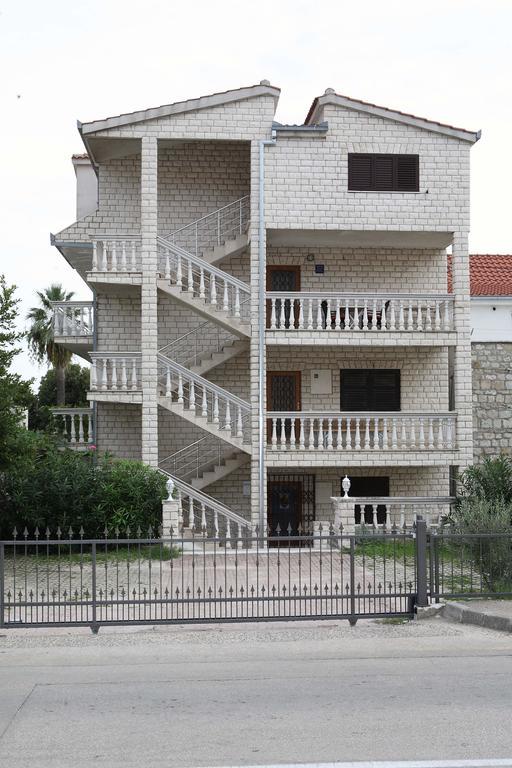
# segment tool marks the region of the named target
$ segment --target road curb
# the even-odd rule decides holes
[[[443,617],[455,622],[474,625],[499,631],[512,632],[512,618],[502,616],[473,609],[464,604],[454,602],[450,602],[445,604],[440,612]]]

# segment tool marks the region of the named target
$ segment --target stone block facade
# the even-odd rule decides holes
[[[475,461],[487,455],[494,456],[500,453],[512,455],[512,343],[498,342],[472,343],[473,401],[473,440]]]
[[[471,372],[467,238],[469,225],[469,150],[478,135],[329,94],[317,99],[306,125],[282,127],[273,122],[279,90],[263,82],[258,86],[86,124],[80,127],[98,175],[98,209],[56,235],[55,242],[95,289],[96,331],[93,350],[122,358],[128,352],[140,353],[140,384],[136,392],[114,379],[90,393],[97,405],[97,448],[164,468],[185,454],[211,479],[200,495],[177,476],[180,492],[201,510],[232,520],[266,524],[275,513],[273,497],[267,497],[267,480],[276,474],[300,485],[300,475],[309,474],[337,495],[345,472],[357,477],[389,477],[391,496],[446,496],[449,492],[449,467],[464,467],[472,457]],[[301,371],[301,412],[319,412],[327,417],[340,412],[340,369],[399,369],[401,385],[400,410],[405,414],[454,412],[456,435],[452,452],[436,451],[429,444],[384,454],[385,445],[346,460],[342,452],[326,460],[308,451],[289,461],[268,452],[266,384],[270,372]],[[453,328],[443,330],[429,326],[413,334],[385,327],[378,333],[323,334],[311,329],[294,335],[268,329],[267,266],[300,267],[300,292],[306,296],[326,291],[336,303],[345,294],[447,295],[446,246],[452,246]],[[420,188],[415,192],[353,192],[348,189],[348,153],[419,154]],[[116,265],[101,273],[91,260],[95,241],[110,244],[136,236],[141,263],[131,272]],[[332,387],[326,395],[311,394],[311,377],[314,370],[330,371]],[[331,520],[330,505],[324,498],[315,509],[316,519]],[[187,245],[180,244],[176,231],[191,224]],[[212,248],[224,250],[212,266]],[[226,206],[232,219],[225,235]],[[481,419],[486,418],[487,402],[481,401]]]

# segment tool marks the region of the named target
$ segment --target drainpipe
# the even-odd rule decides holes
[[[259,495],[259,522],[260,530],[264,531],[265,511],[264,503],[265,493],[265,455],[264,432],[265,421],[264,410],[265,378],[264,372],[265,354],[265,264],[266,266],[264,243],[265,233],[264,186],[265,178],[264,151],[266,146],[274,146],[276,142],[276,132],[272,130],[272,139],[259,141],[259,225],[258,248],[259,281],[258,302],[258,331],[259,349],[258,360],[259,368],[258,391],[259,459],[258,475]]]
[[[93,299],[92,303],[93,307],[93,352],[97,351],[97,296],[95,288],[92,286]],[[97,403],[95,400],[92,405],[93,413],[93,444],[96,449],[93,455],[93,463],[97,464]]]

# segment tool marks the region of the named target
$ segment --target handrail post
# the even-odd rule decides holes
[[[357,622],[356,614],[355,595],[355,537],[350,535],[350,611],[349,622],[350,626],[355,626]],[[341,544],[340,550],[343,550],[343,531],[342,529]]]
[[[416,522],[416,572],[417,582],[416,607],[424,607],[428,606],[427,560],[427,527],[426,522],[421,515],[418,515]]]
[[[5,619],[4,615],[5,611],[5,546],[3,542],[0,542],[0,628],[3,628],[5,625]]]

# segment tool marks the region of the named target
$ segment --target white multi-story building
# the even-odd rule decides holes
[[[469,152],[480,134],[342,96],[330,89],[314,100],[303,125],[283,125],[273,121],[280,91],[264,80],[258,85],[78,125],[88,155],[74,157],[78,183],[78,221],[53,237],[53,243],[93,290],[92,304],[56,307],[56,340],[91,359],[91,393],[97,448],[159,466],[175,478],[187,526],[191,505],[201,520],[216,527],[241,522],[310,531],[318,521],[334,522],[332,497],[340,497],[342,478],[351,478],[351,496],[429,502],[449,497],[452,469],[466,466],[473,458],[468,243],[469,219]],[[346,503],[345,525],[359,521],[360,508]],[[447,289],[447,248],[452,251],[452,291]],[[366,508],[371,517],[389,514],[391,506]]]

